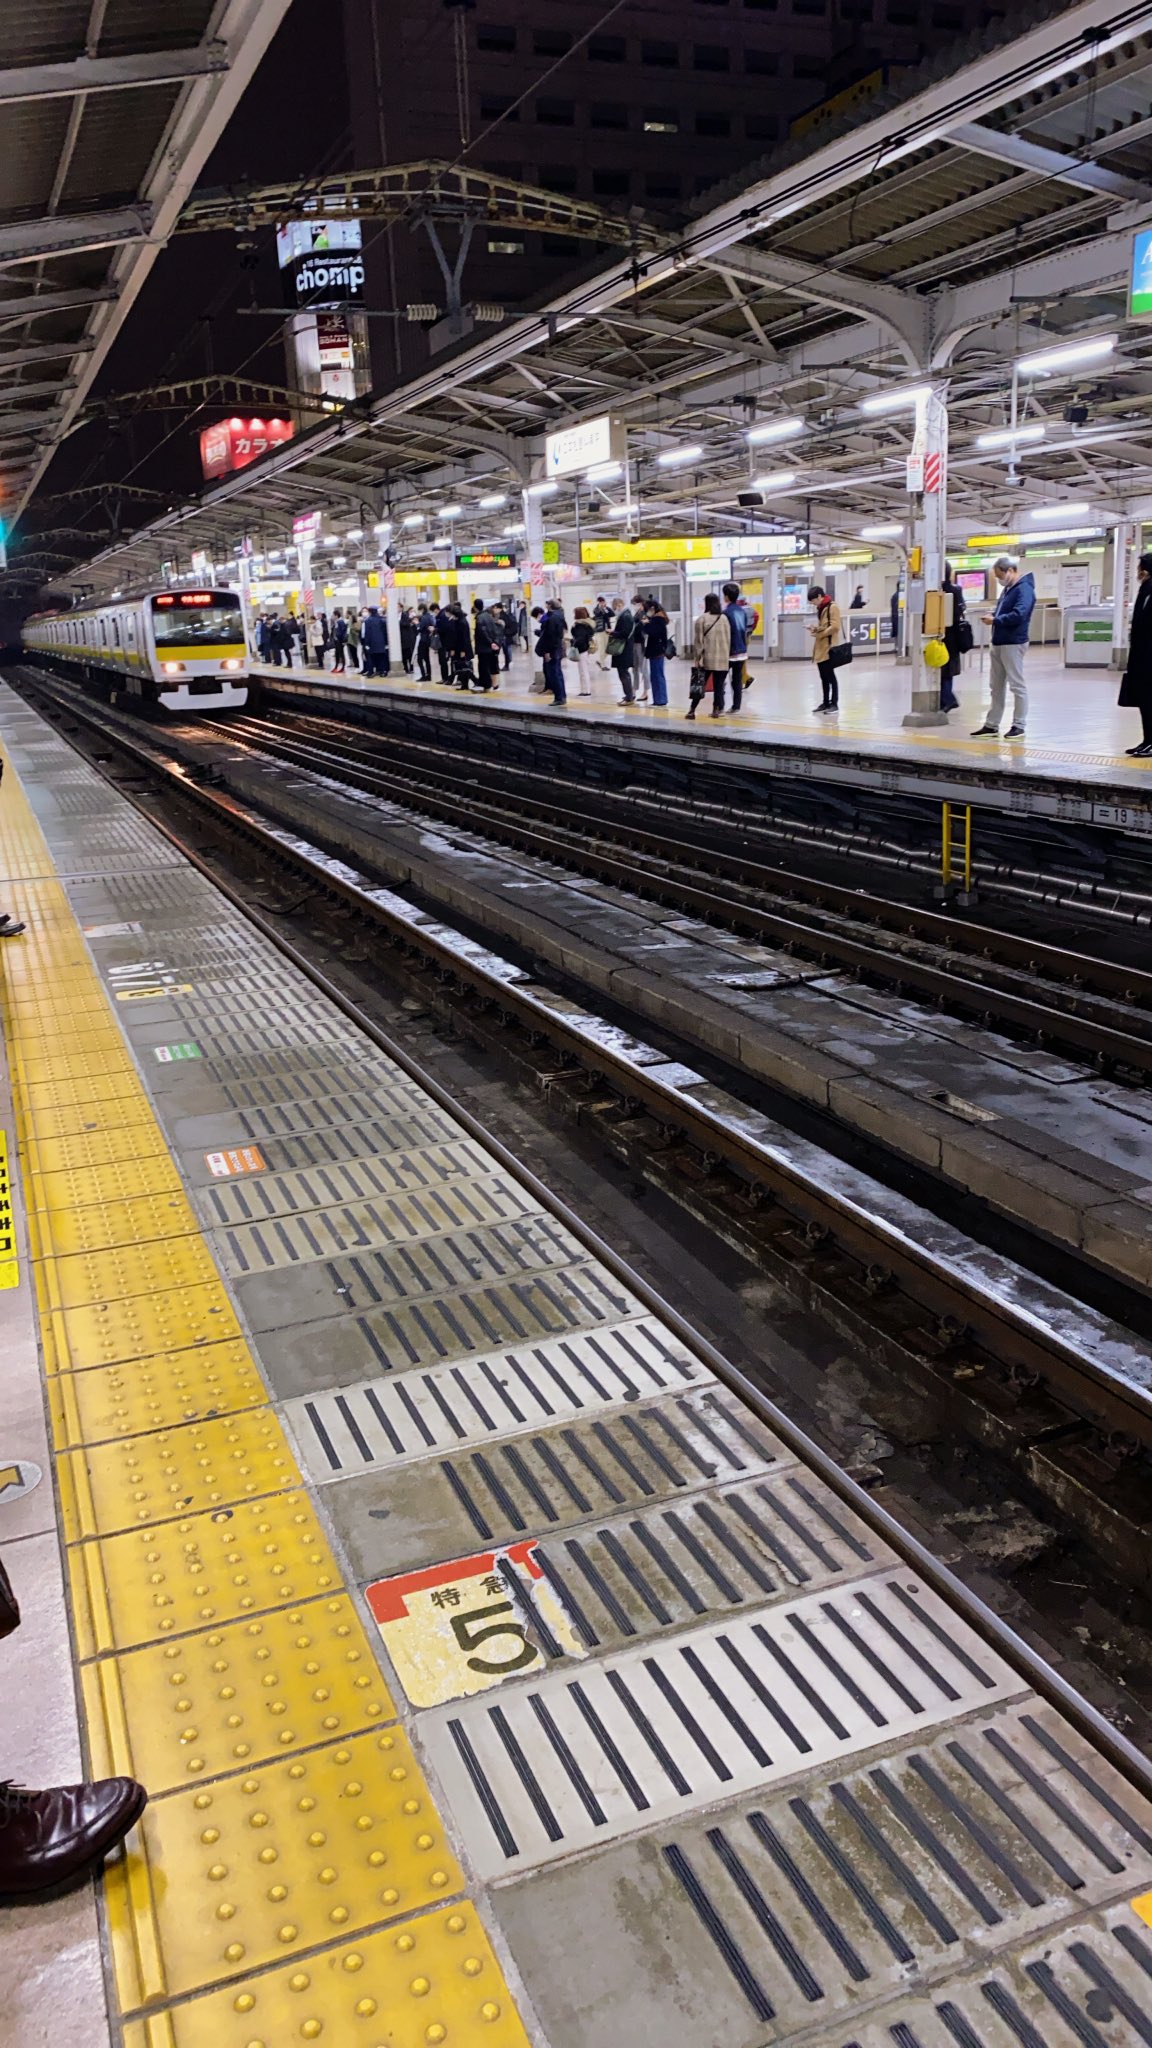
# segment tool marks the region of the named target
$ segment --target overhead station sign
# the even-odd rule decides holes
[[[516,569],[518,557],[515,551],[495,550],[475,550],[455,553],[455,565],[457,570],[476,570],[507,571]]]
[[[580,549],[584,564],[606,564],[610,563],[731,560],[782,559],[796,553],[798,543],[796,534],[776,535],[677,536],[647,537],[631,541],[620,539],[584,541]]]
[[[626,452],[626,430],[623,422],[603,415],[547,435],[545,446],[545,474],[550,479],[580,472],[612,462],[624,460]]]

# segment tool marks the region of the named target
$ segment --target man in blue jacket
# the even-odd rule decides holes
[[[1013,740],[1025,736],[1028,700],[1023,667],[1031,616],[1036,602],[1033,574],[1021,574],[1018,562],[1004,555],[995,562],[992,569],[1001,590],[994,613],[983,618],[992,628],[990,667],[991,704],[985,721],[972,736],[998,736],[1009,687],[1013,698],[1013,721],[1005,737]]]
[[[728,619],[730,631],[730,676],[732,692],[732,712],[740,712],[746,682],[746,669],[749,619],[738,582],[726,582],[723,586],[723,615]],[[724,684],[722,680],[716,687],[713,710],[718,715],[724,710]]]

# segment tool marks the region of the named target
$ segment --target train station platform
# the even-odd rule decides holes
[[[668,664],[669,708],[643,704],[621,709],[615,675],[598,673],[592,700],[578,698],[576,663],[565,662],[568,704],[560,710],[530,688],[539,663],[520,653],[493,695],[464,694],[397,674],[367,682],[357,674],[253,665],[253,670],[283,702],[318,694],[354,705],[382,692],[418,703],[452,704],[472,718],[498,716],[505,726],[539,715],[587,740],[589,726],[605,745],[641,745],[675,759],[733,757],[744,770],[758,765],[776,775],[959,802],[1138,832],[1152,832],[1152,761],[1129,760],[1124,749],[1140,741],[1139,715],[1116,706],[1120,677],[1111,669],[1066,669],[1054,649],[1030,649],[1027,670],[1032,708],[1026,739],[1012,742],[971,737],[987,708],[986,669],[975,654],[958,686],[961,706],[944,727],[903,728],[909,671],[888,656],[859,656],[841,676],[841,709],[835,717],[814,716],[819,687],[808,663],[753,662],[753,682],[740,713],[712,721],[706,698],[695,721],[687,723],[689,663],[679,659]]]
[[[1,689],[0,903],[28,924],[0,953],[14,1242],[0,1270],[4,1453],[27,1477],[0,1497],[0,1543],[25,1607],[25,1626],[0,1649],[6,1771],[127,1771],[144,1781],[151,1804],[98,1890],[10,1911],[0,1958],[5,2048],[73,2038],[88,2048],[336,2048],[763,2048],[776,2041],[830,2048],[1115,2048],[1152,2037],[1152,1807],[926,1576],[865,1494],[821,1468],[796,1430],[755,1416],[613,1260],[424,1091],[23,702]]]

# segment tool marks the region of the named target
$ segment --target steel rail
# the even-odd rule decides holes
[[[400,775],[333,752],[331,744],[310,746],[241,722],[235,729],[273,757],[294,761],[327,776],[349,772],[361,788],[389,795],[469,829],[492,833],[533,856],[561,863],[636,893],[662,898],[687,911],[824,962],[830,961],[871,979],[895,983],[984,1020],[990,1017],[1099,1060],[1127,1067],[1152,1077],[1152,1038],[1016,993],[994,982],[966,978],[901,950],[892,950],[828,926],[809,923],[723,891],[644,866],[637,852],[675,866],[668,841],[624,827],[628,855],[618,860],[586,840],[558,842],[556,832],[576,833],[572,814],[556,806],[531,805],[537,813],[548,812],[546,832],[503,816],[486,820],[474,786],[459,800],[413,791]],[[1123,977],[1126,992],[1142,982],[1152,1003],[1152,977],[1030,942],[1012,941],[1012,952],[1025,951],[1031,971],[1048,962],[1072,963],[1074,973],[1091,974],[1098,964]],[[737,854],[731,862],[743,887],[775,889],[787,876]],[[868,917],[878,899],[856,897],[850,890],[818,884],[820,894],[835,894],[837,910],[859,919],[861,907]],[[913,910],[902,912],[903,927],[914,939],[924,939]],[[935,933],[951,937],[950,921],[926,911]],[[885,903],[886,922],[899,923],[902,914]],[[989,936],[988,951],[995,947],[999,934]]]
[[[341,860],[323,855],[288,829],[271,825],[228,792],[196,780],[157,749],[37,680],[35,685],[68,712],[259,848],[263,861],[285,864],[377,927],[395,944],[418,953],[442,980],[466,987],[475,1001],[516,1020],[532,1040],[546,1041],[567,1061],[599,1075],[625,1102],[648,1114],[659,1129],[680,1131],[705,1160],[725,1165],[750,1192],[763,1191],[800,1224],[827,1237],[865,1274],[881,1266],[904,1297],[944,1325],[958,1321],[996,1363],[1049,1384],[1079,1417],[1152,1447],[1152,1392],[1063,1331],[1058,1316],[1047,1322],[990,1283],[978,1266],[943,1260],[896,1221],[867,1209],[846,1184],[822,1182],[797,1159],[759,1143],[737,1117],[727,1119],[709,1104],[670,1086],[656,1071],[631,1061],[602,1038],[592,1036],[568,1010],[550,1008],[524,976],[520,986],[497,955],[486,956],[447,925],[433,928],[394,896],[388,905]]]
[[[288,960],[331,1002],[505,1170],[666,1327],[766,1426],[806,1463],[852,1511],[981,1636],[1037,1694],[1055,1708],[1142,1797],[1152,1799],[1152,1762],[1032,1648],[1024,1638],[968,1587],[676,1309],[595,1230],[545,1183],[299,948],[172,828],[157,819],[132,791],[118,792]],[[215,796],[167,770],[186,796],[204,800]],[[154,768],[161,764],[115,735],[115,741]],[[107,740],[107,726],[90,716],[85,720]],[[99,762],[96,769],[118,788]]]

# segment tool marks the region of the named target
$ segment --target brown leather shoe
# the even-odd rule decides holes
[[[13,1904],[63,1889],[78,1880],[123,1840],[145,1809],[148,1795],[142,1786],[127,1777],[32,1792],[0,1780],[0,1903]]]

